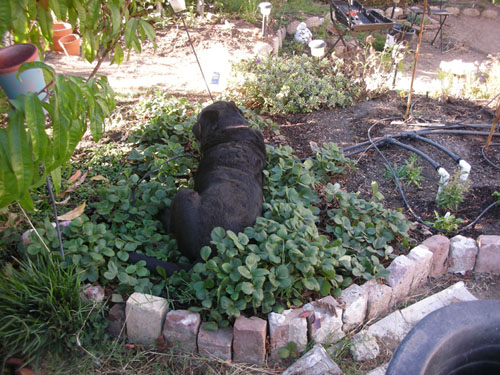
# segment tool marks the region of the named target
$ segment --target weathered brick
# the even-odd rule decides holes
[[[411,250],[407,256],[410,259],[414,261],[416,266],[415,273],[412,284],[411,283],[410,290],[414,290],[426,283],[431,269],[432,263],[433,254],[427,247],[423,245],[419,245]]]
[[[309,338],[316,343],[325,344],[333,344],[341,339],[346,335],[342,329],[343,324],[342,319],[343,310],[339,307],[339,303],[331,296],[327,296],[317,301],[307,304],[303,306],[304,311],[310,312],[310,315],[307,317]]]
[[[414,261],[403,255],[396,257],[386,269],[391,273],[386,279],[387,283],[392,289],[391,306],[394,306],[405,298],[409,293],[411,285],[412,285],[416,266]]]
[[[386,312],[389,308],[392,296],[392,288],[387,285],[379,283],[376,279],[372,279],[360,286],[366,291],[367,297],[367,307],[366,320],[370,320],[377,317]]]
[[[353,337],[351,344],[350,350],[354,360],[359,362],[360,361],[374,360],[380,353],[379,345],[376,338],[365,330],[358,333]]]
[[[339,299],[344,305],[344,310],[342,318],[343,320],[343,328],[344,332],[348,332],[354,329],[363,323],[366,316],[368,298],[365,289],[356,284],[352,284],[351,286],[343,290]]]
[[[461,281],[439,292],[413,304],[406,308],[401,310],[401,313],[406,322],[412,326],[416,324],[427,315],[436,310],[445,306],[456,303],[466,301],[476,300],[477,298],[472,295],[467,289],[462,281]]]
[[[331,358],[321,344],[316,344],[313,348],[283,372],[283,375],[342,375],[343,373],[336,363]]]
[[[106,327],[106,331],[111,337],[116,338],[120,337],[125,335],[125,304],[121,303],[117,303],[112,306],[108,313],[107,322],[108,320],[108,327]]]
[[[233,331],[232,327],[221,328],[215,331],[210,331],[205,329],[206,323],[202,323],[198,335],[198,350],[199,354],[216,357],[225,360],[231,360],[232,354],[232,349]]]
[[[406,335],[410,331],[411,327],[405,320],[399,310],[396,311],[370,326],[367,331],[374,336],[380,339],[388,348],[392,350],[396,348]]]
[[[307,344],[307,322],[301,307],[300,309],[286,310],[280,314],[272,312],[273,313],[268,314],[268,320],[270,335],[270,341],[271,345],[270,350],[271,359],[279,359],[279,349],[287,346],[289,342],[294,342],[297,346],[297,352],[302,353]]]
[[[168,310],[168,302],[165,298],[135,292],[129,297],[126,303],[126,316],[127,336],[130,342],[138,344],[153,345],[155,341],[161,334],[163,321]]]
[[[256,317],[247,318],[240,315],[235,322],[233,332],[233,358],[235,362],[243,362],[261,365],[264,364],[266,352],[266,335],[267,321]]]
[[[422,245],[426,246],[433,254],[431,270],[428,276],[436,278],[444,275],[447,271],[448,265],[447,263],[449,251],[449,246],[450,242],[448,238],[442,235],[435,235],[422,242]]]
[[[197,336],[201,321],[199,313],[191,312],[187,310],[174,310],[167,313],[165,320],[163,331],[163,336],[167,345],[172,348],[182,351],[192,353],[197,352]]]
[[[470,238],[465,237],[461,235],[458,235],[450,239],[449,265],[448,272],[465,274],[468,271],[473,270],[476,262],[476,258],[478,251],[478,247],[476,241]]]
[[[485,272],[495,274],[500,274],[500,236],[492,235],[482,235],[478,237],[479,250],[477,260],[475,267],[475,272]]]

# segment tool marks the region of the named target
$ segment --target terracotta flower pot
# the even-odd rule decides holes
[[[27,70],[20,74],[19,80],[17,74],[19,68],[23,63],[28,62],[39,61],[39,52],[37,47],[32,44],[15,44],[10,46],[0,49],[0,85],[6,93],[9,99],[15,99],[18,95],[30,92],[40,92],[45,86],[45,81],[43,75],[42,70],[38,68]]]
[[[58,41],[62,37],[68,35],[72,33],[72,28],[71,24],[64,22],[60,22],[58,23],[54,23],[53,26],[53,45],[52,47],[54,51],[60,51],[62,52],[63,50]]]
[[[68,55],[79,56],[80,54],[80,48],[81,40],[79,35],[75,34],[70,34],[60,38],[58,42],[61,48],[67,56]]]

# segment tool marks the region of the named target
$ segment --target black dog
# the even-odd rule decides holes
[[[177,240],[180,251],[193,262],[200,261],[200,248],[210,244],[212,230],[217,226],[237,233],[254,224],[257,217],[261,214],[263,198],[262,187],[262,172],[266,158],[264,139],[260,132],[250,128],[242,113],[233,102],[220,101],[208,106],[199,114],[197,123],[193,127],[193,132],[200,145],[201,159],[195,181],[194,190],[181,189],[173,199],[170,208],[163,213],[161,219],[167,232],[173,233]],[[147,261],[147,267],[153,270],[158,266],[165,268],[168,276],[180,269],[190,268],[181,265],[160,261],[137,254],[131,254],[130,259],[134,263],[143,259]]]

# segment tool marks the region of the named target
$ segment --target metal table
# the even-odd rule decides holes
[[[438,9],[440,10],[430,10],[426,12],[426,14],[431,15],[435,15],[440,17],[440,20],[439,27],[431,43],[431,45],[433,45],[439,34],[440,36],[440,46],[441,54],[443,51],[443,39],[442,30],[445,22],[447,18],[451,13],[445,10],[444,10]],[[419,8],[412,8],[411,11],[417,14],[422,14],[423,10]],[[413,21],[411,26],[413,27]]]

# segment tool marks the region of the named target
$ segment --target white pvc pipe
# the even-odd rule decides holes
[[[449,180],[450,176],[450,174],[442,167],[440,167],[437,171],[440,177],[438,192],[438,194],[440,194],[444,186],[446,186]]]
[[[467,162],[466,161],[461,159],[459,162],[459,165],[461,169],[460,175],[460,179],[463,181],[467,181],[468,178],[471,170],[471,165]]]

